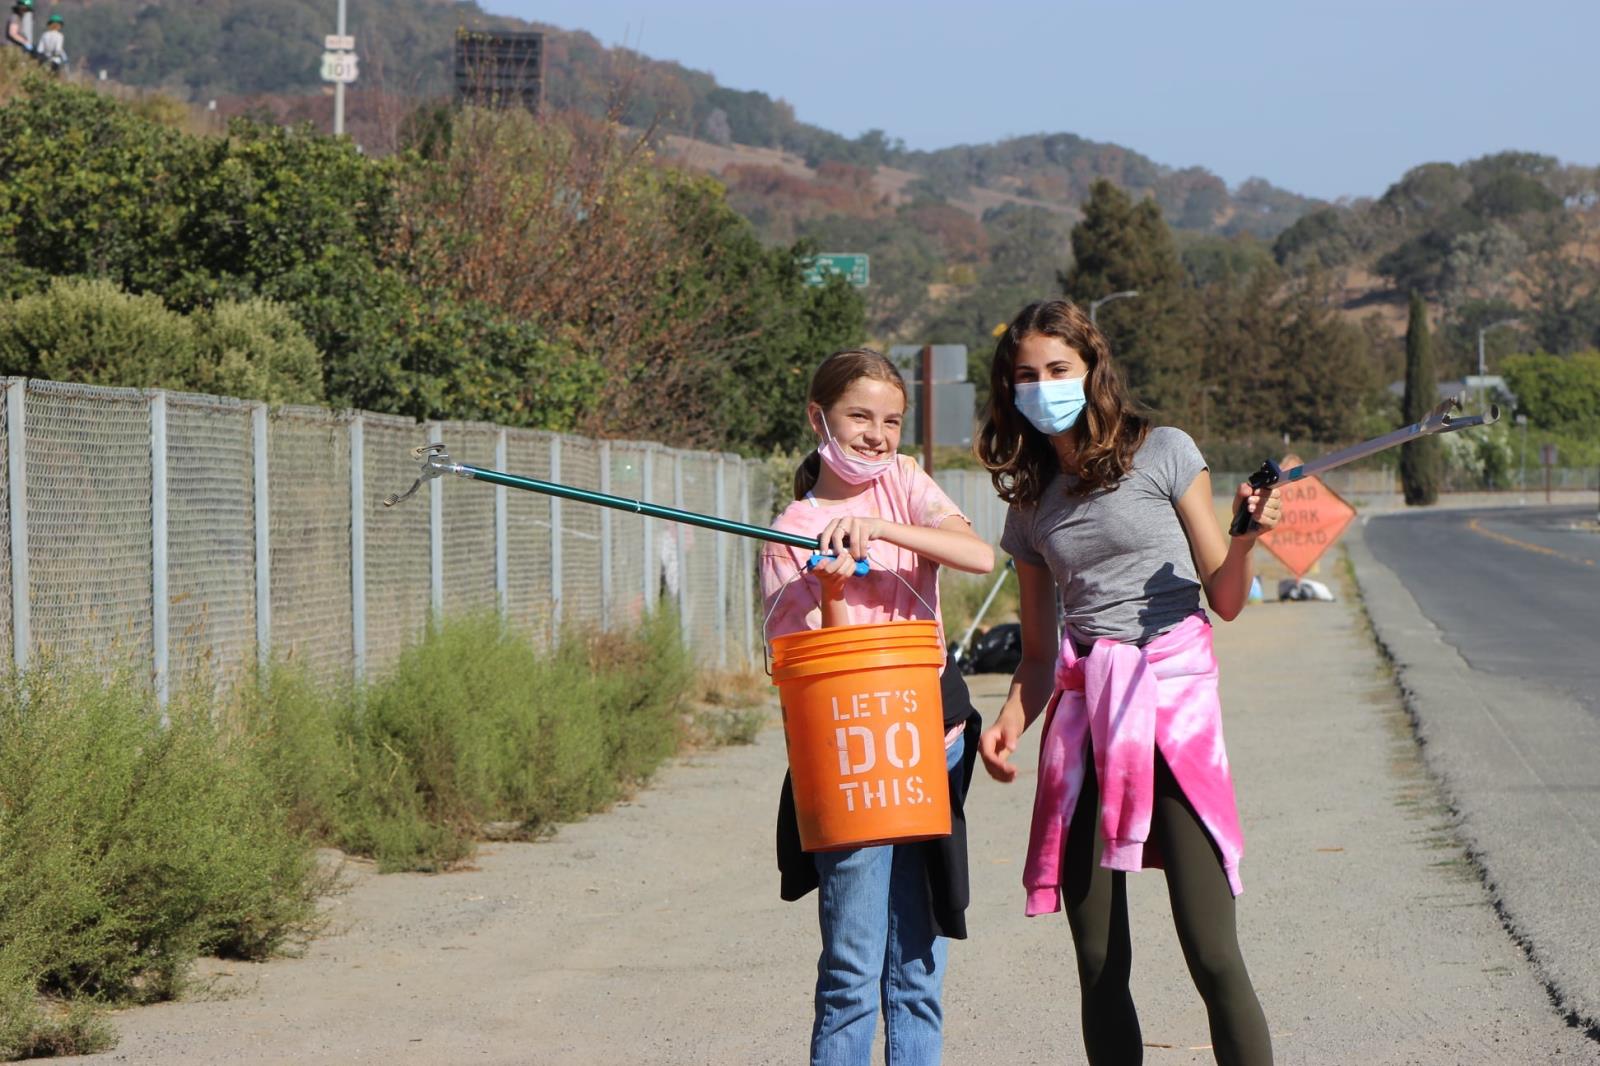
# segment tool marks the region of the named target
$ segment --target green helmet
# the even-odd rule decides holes
[[[33,6],[33,0],[16,0],[15,5],[14,4],[16,10],[21,11],[32,10]]]
[[[64,24],[64,18],[59,14],[52,14],[47,20],[47,24]]]

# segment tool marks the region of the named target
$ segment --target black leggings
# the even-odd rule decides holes
[[[1156,754],[1151,842],[1159,841],[1178,938],[1189,970],[1206,1006],[1216,1062],[1229,1066],[1255,1066],[1272,1062],[1271,1042],[1264,1014],[1251,984],[1237,941],[1234,900],[1217,850],[1161,756]],[[1130,990],[1131,950],[1125,874],[1101,867],[1098,788],[1091,753],[1083,791],[1074,811],[1065,851],[1064,899],[1076,951],[1082,1000],[1082,1029],[1090,1066],[1128,1066],[1142,1062],[1142,1037]]]

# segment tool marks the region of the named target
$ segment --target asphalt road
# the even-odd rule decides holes
[[[1386,516],[1368,523],[1365,539],[1375,558],[1395,572],[1425,614],[1473,670],[1561,688],[1600,716],[1600,530],[1595,523],[1595,507],[1439,511]]]
[[[1600,1042],[1600,868],[1600,543],[1592,507],[1444,510],[1373,517],[1351,532],[1347,545],[1374,632],[1391,657],[1429,769],[1442,781],[1456,824],[1504,923],[1530,956],[1552,999],[1570,1023]]]

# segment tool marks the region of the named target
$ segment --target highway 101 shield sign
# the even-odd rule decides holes
[[[1298,580],[1308,572],[1322,554],[1332,545],[1355,516],[1354,508],[1314,476],[1284,485],[1281,489],[1282,515],[1278,528],[1261,535],[1260,543],[1286,566]]]

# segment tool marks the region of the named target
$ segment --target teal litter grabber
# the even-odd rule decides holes
[[[561,498],[769,542],[813,550],[810,566],[827,557],[816,539],[742,522],[480,467],[451,460],[442,443],[433,443],[411,449],[411,456],[422,463],[422,468],[416,480],[405,492],[392,494],[383,501],[387,508],[413,496],[425,482],[450,474],[469,479]],[[869,571],[865,560],[857,562],[856,573],[861,576]]]

